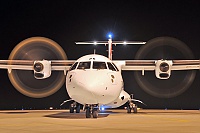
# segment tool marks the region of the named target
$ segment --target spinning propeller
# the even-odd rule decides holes
[[[58,71],[53,71],[51,76],[49,78],[40,80],[36,79],[33,75],[33,71],[19,70],[12,70],[10,74],[8,74],[11,82],[16,89],[23,94],[30,97],[39,98],[45,97],[50,95],[54,93],[61,88],[63,84],[65,81],[65,77],[63,73]],[[67,58],[65,53],[63,49],[55,42],[47,38],[41,37],[33,37],[25,40],[21,42],[14,48],[9,57],[9,60],[44,60],[42,59],[51,60],[66,60]],[[33,67],[37,67],[37,69],[41,69],[41,68],[37,66],[33,66]]]
[[[190,71],[172,71],[171,77],[167,80],[161,80],[155,77],[155,76],[154,72],[145,72],[145,76],[142,76],[140,72],[135,72],[135,76],[136,80],[141,88],[148,93],[154,96],[162,98],[169,98],[174,97],[182,93],[188,89],[195,78],[196,72],[192,70]],[[171,60],[176,59],[174,60],[185,59],[193,59],[193,55],[191,51],[187,46],[187,45],[177,39],[169,37],[158,37],[147,42],[145,45],[140,48],[136,55],[135,59],[139,59],[141,60],[146,59],[153,60],[157,59],[158,60],[162,59],[165,60]],[[165,70],[169,69],[169,65],[168,67],[167,64],[162,64],[160,69],[165,71]]]

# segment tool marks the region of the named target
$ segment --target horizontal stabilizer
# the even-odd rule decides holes
[[[147,42],[137,41],[112,41],[112,44],[116,45],[120,44],[124,45],[129,44],[144,44]],[[89,41],[87,42],[74,42],[77,44],[91,44],[95,45],[100,44],[104,44],[104,45],[108,44],[108,41],[95,41],[91,42],[93,41]]]

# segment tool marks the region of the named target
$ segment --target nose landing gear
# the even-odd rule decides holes
[[[98,105],[85,105],[86,117],[87,118],[91,118],[91,116],[94,118],[98,118],[98,112],[99,108],[98,110]]]

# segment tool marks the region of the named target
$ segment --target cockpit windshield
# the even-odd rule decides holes
[[[106,64],[105,62],[100,62],[94,61],[93,64],[93,69],[107,69]]]
[[[69,70],[70,71],[76,69],[81,69],[85,70],[86,69],[91,69],[89,68],[94,69],[100,70],[103,69],[108,69],[114,71],[119,71],[117,67],[116,67],[114,63],[108,62],[97,61],[93,61],[93,63],[90,61],[85,61],[83,62],[77,62],[73,64]],[[91,65],[92,63],[92,67]]]
[[[79,64],[77,68],[78,69],[90,69],[91,62],[90,61],[88,62],[79,62]]]
[[[70,71],[76,69],[78,62],[77,62],[73,64],[69,70]]]
[[[113,63],[111,64],[115,67],[116,71],[120,71],[119,70],[115,64]]]
[[[117,68],[113,63],[107,62],[108,66],[109,69],[113,71],[119,71]]]

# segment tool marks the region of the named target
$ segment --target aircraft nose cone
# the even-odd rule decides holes
[[[106,104],[111,102],[116,99],[119,94],[121,91],[121,86],[116,83],[112,82],[112,78],[108,73],[107,71],[99,70],[81,70],[75,73],[77,74],[72,78],[71,82],[69,82],[68,87],[69,88],[68,90],[70,97],[76,99],[78,102],[86,104]]]
[[[90,92],[90,97],[95,98],[97,103],[103,103],[110,102],[116,99],[117,94],[118,96],[118,91],[116,91],[121,89],[117,89],[117,86],[112,84],[110,75],[109,77],[108,74],[109,73],[102,71],[94,71],[89,74],[82,76],[84,75],[80,75],[79,77],[78,84],[81,88],[87,92]]]
[[[89,77],[85,77],[83,80],[78,82],[78,85],[85,90],[90,92],[94,95],[99,95],[102,90],[102,89],[106,89],[106,87],[104,79],[98,79]]]

